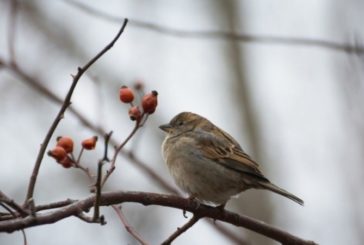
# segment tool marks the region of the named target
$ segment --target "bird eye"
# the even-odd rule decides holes
[[[176,124],[179,126],[183,125],[184,122],[182,121],[180,121]]]

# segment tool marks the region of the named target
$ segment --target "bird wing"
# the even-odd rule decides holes
[[[265,181],[268,181],[263,175],[260,170],[258,164],[253,160],[245,153],[237,142],[228,134],[220,129],[219,130],[220,135],[215,135],[209,132],[204,131],[198,133],[199,137],[195,138],[197,146],[202,153],[204,157],[208,158],[230,169],[253,176]],[[216,134],[216,131],[213,132]]]

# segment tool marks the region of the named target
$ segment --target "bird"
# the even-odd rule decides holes
[[[178,187],[189,194],[190,198],[196,199],[203,203],[224,207],[228,200],[246,190],[251,189],[263,189],[268,190],[283,196],[301,205],[305,204],[302,199],[270,182],[263,174],[258,163],[251,158],[242,148],[238,142],[230,135],[202,116],[191,112],[181,112],[171,119],[169,123],[158,126],[166,135],[162,144],[162,154],[169,171]]]

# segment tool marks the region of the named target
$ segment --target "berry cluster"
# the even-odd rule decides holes
[[[158,102],[157,97],[158,93],[154,90],[149,93],[143,94],[143,87],[144,87],[142,82],[135,82],[134,90],[141,96],[140,105],[134,105],[135,97],[135,92],[127,86],[122,86],[119,91],[119,97],[121,102],[129,104],[130,106],[128,113],[131,120],[136,122],[135,129],[132,133],[133,135],[137,129],[143,126],[149,115],[155,112]],[[70,168],[72,167],[79,168],[87,172],[88,172],[88,169],[82,166],[80,162],[81,157],[84,150],[93,150],[96,146],[97,136],[86,139],[81,142],[82,148],[77,158],[74,157],[73,150],[74,143],[72,138],[67,136],[57,137],[57,142],[56,146],[52,149],[48,151],[48,155],[52,157],[61,165],[65,168]]]
[[[154,90],[144,95],[141,100],[141,106],[143,110],[143,112],[138,108],[140,107],[133,104],[134,98],[134,91],[130,88],[126,86],[122,86],[119,91],[119,97],[121,102],[130,104],[131,106],[128,113],[131,120],[136,121],[139,123],[145,114],[146,115],[151,114],[155,112],[158,102],[157,98],[158,94],[157,91]],[[141,85],[138,84],[134,87],[138,90],[141,90]]]
[[[65,168],[69,168],[75,166],[76,163],[77,165],[75,158],[74,160],[73,153],[74,143],[72,138],[67,136],[62,136],[57,138],[57,143],[55,147],[51,150],[48,151],[48,155],[52,157],[60,164]],[[81,152],[83,149],[88,150],[93,150],[96,146],[97,138],[98,140],[97,136],[92,136],[94,137],[88,138],[86,139],[81,142],[82,148]]]

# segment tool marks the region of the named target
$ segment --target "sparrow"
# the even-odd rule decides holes
[[[224,206],[231,197],[235,196],[241,192],[252,188],[269,190],[292,200],[301,205],[305,204],[303,200],[270,182],[263,174],[259,166],[242,148],[234,138],[205,118],[197,114],[190,112],[182,112],[177,115],[167,124],[162,125],[158,128],[166,132],[166,136],[162,144],[162,154],[170,173],[179,187],[190,195],[191,198],[195,198],[204,203],[220,206]]]

